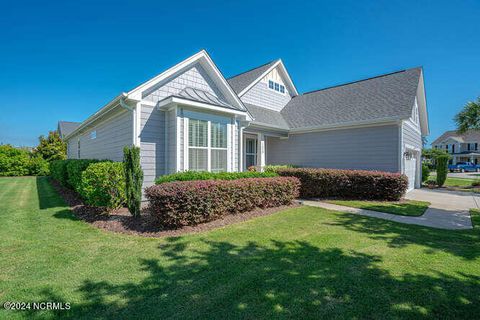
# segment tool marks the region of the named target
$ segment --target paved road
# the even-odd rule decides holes
[[[432,203],[422,216],[418,217],[403,216],[337,205],[320,201],[308,200],[302,200],[303,204],[311,206],[321,207],[327,209],[347,212],[399,222],[409,224],[413,224],[443,229],[449,229],[453,230],[464,229],[471,229],[472,225],[470,216],[469,209],[474,208],[479,208],[480,198],[467,192],[458,192],[441,190],[421,189],[415,189],[407,194],[406,199],[426,201]]]
[[[451,173],[449,172],[447,176],[449,177],[456,178],[463,178],[476,179],[480,179],[480,173],[476,172],[467,172],[463,173],[457,172]],[[434,171],[430,174],[433,176],[437,175],[436,174]]]

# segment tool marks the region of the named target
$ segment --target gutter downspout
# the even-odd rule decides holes
[[[132,107],[128,105],[125,101],[125,97],[126,95],[124,92],[124,97],[122,97],[119,101],[120,106],[125,109],[131,112],[132,112],[132,122],[133,120],[132,127],[133,131],[132,140],[132,146],[138,146],[137,139],[138,135],[137,133],[139,128],[137,128],[137,116],[136,107]]]

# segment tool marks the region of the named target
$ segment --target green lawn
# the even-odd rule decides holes
[[[390,202],[370,201],[348,200],[329,200],[325,202],[346,206],[376,211],[377,211],[407,216],[420,216],[423,214],[430,204],[429,202],[410,200],[405,200],[401,202]]]
[[[477,181],[478,179],[461,178],[457,178],[447,177],[447,178],[444,185],[454,187],[452,186],[462,187],[471,186],[473,182]]]
[[[0,309],[0,319],[26,318],[119,319],[129,318],[152,319],[303,318],[365,318],[374,319],[403,318],[476,318],[480,312],[480,230],[462,231],[448,231],[404,224],[310,207],[300,207],[202,234],[174,238],[154,239],[107,233],[75,219],[45,178],[0,178],[0,301],[62,301],[71,303],[70,311],[7,311]]]

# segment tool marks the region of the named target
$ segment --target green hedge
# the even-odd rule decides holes
[[[66,177],[68,185],[74,190],[78,193],[81,193],[82,183],[82,173],[87,169],[90,164],[99,162],[101,160],[91,159],[77,159],[79,160],[68,161],[66,164]]]
[[[208,172],[186,171],[158,177],[155,181],[156,184],[160,184],[168,182],[181,181],[208,180],[233,180],[245,178],[260,178],[273,177],[278,176],[275,172],[254,172],[250,171],[244,172],[222,172],[216,173]]]
[[[114,209],[122,207],[126,203],[125,184],[125,175],[123,163],[117,162],[100,162],[96,163],[91,163],[82,174],[81,186],[80,193],[85,202],[89,205]]]
[[[68,163],[74,161],[79,161],[77,160],[55,160],[57,161],[52,161],[50,164],[50,173],[51,177],[52,177],[66,187],[72,187],[68,184],[68,180],[67,165]]]
[[[34,154],[33,153],[23,149],[16,148],[10,145],[0,145],[0,176],[14,176],[37,175],[48,175],[49,173],[48,162],[39,156]]]

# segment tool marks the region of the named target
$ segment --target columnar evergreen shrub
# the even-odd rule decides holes
[[[168,175],[161,176],[156,179],[155,183],[159,184],[167,182],[180,181],[205,180],[233,180],[245,178],[256,178],[273,177],[278,176],[275,172],[254,172],[250,171],[244,172],[223,172],[215,173],[203,171],[202,172],[194,171],[186,171],[184,172],[180,172]]]
[[[110,209],[116,209],[121,207],[126,203],[125,186],[125,175],[123,163],[117,162],[100,162],[96,163],[91,163],[82,174],[81,189],[80,194],[87,204],[92,206],[103,207]]]
[[[436,170],[437,174],[436,179],[437,184],[440,188],[445,183],[446,177],[447,179],[448,167],[449,155],[441,155],[436,158]]]
[[[149,212],[158,219],[160,225],[168,227],[177,227],[196,224],[213,220],[225,215],[245,212],[258,207],[264,208],[290,204],[298,195],[300,183],[298,179],[293,177],[274,177],[270,178],[254,178],[230,180],[179,181],[159,184],[145,189],[145,194],[149,201]]]
[[[140,216],[141,204],[142,191],[143,177],[143,172],[141,168],[140,159],[140,147],[134,147],[130,148],[126,145],[124,148],[124,168],[125,172],[126,192],[126,200],[129,211],[133,216]]]
[[[426,182],[427,181],[430,174],[430,169],[428,165],[429,164],[423,163],[422,164],[422,182]]]
[[[300,196],[303,198],[338,198],[368,200],[399,200],[406,192],[408,185],[408,178],[403,174],[374,171],[352,170],[300,168],[289,168],[287,169],[280,169],[276,172],[281,176],[289,176],[296,177],[301,181]]]

